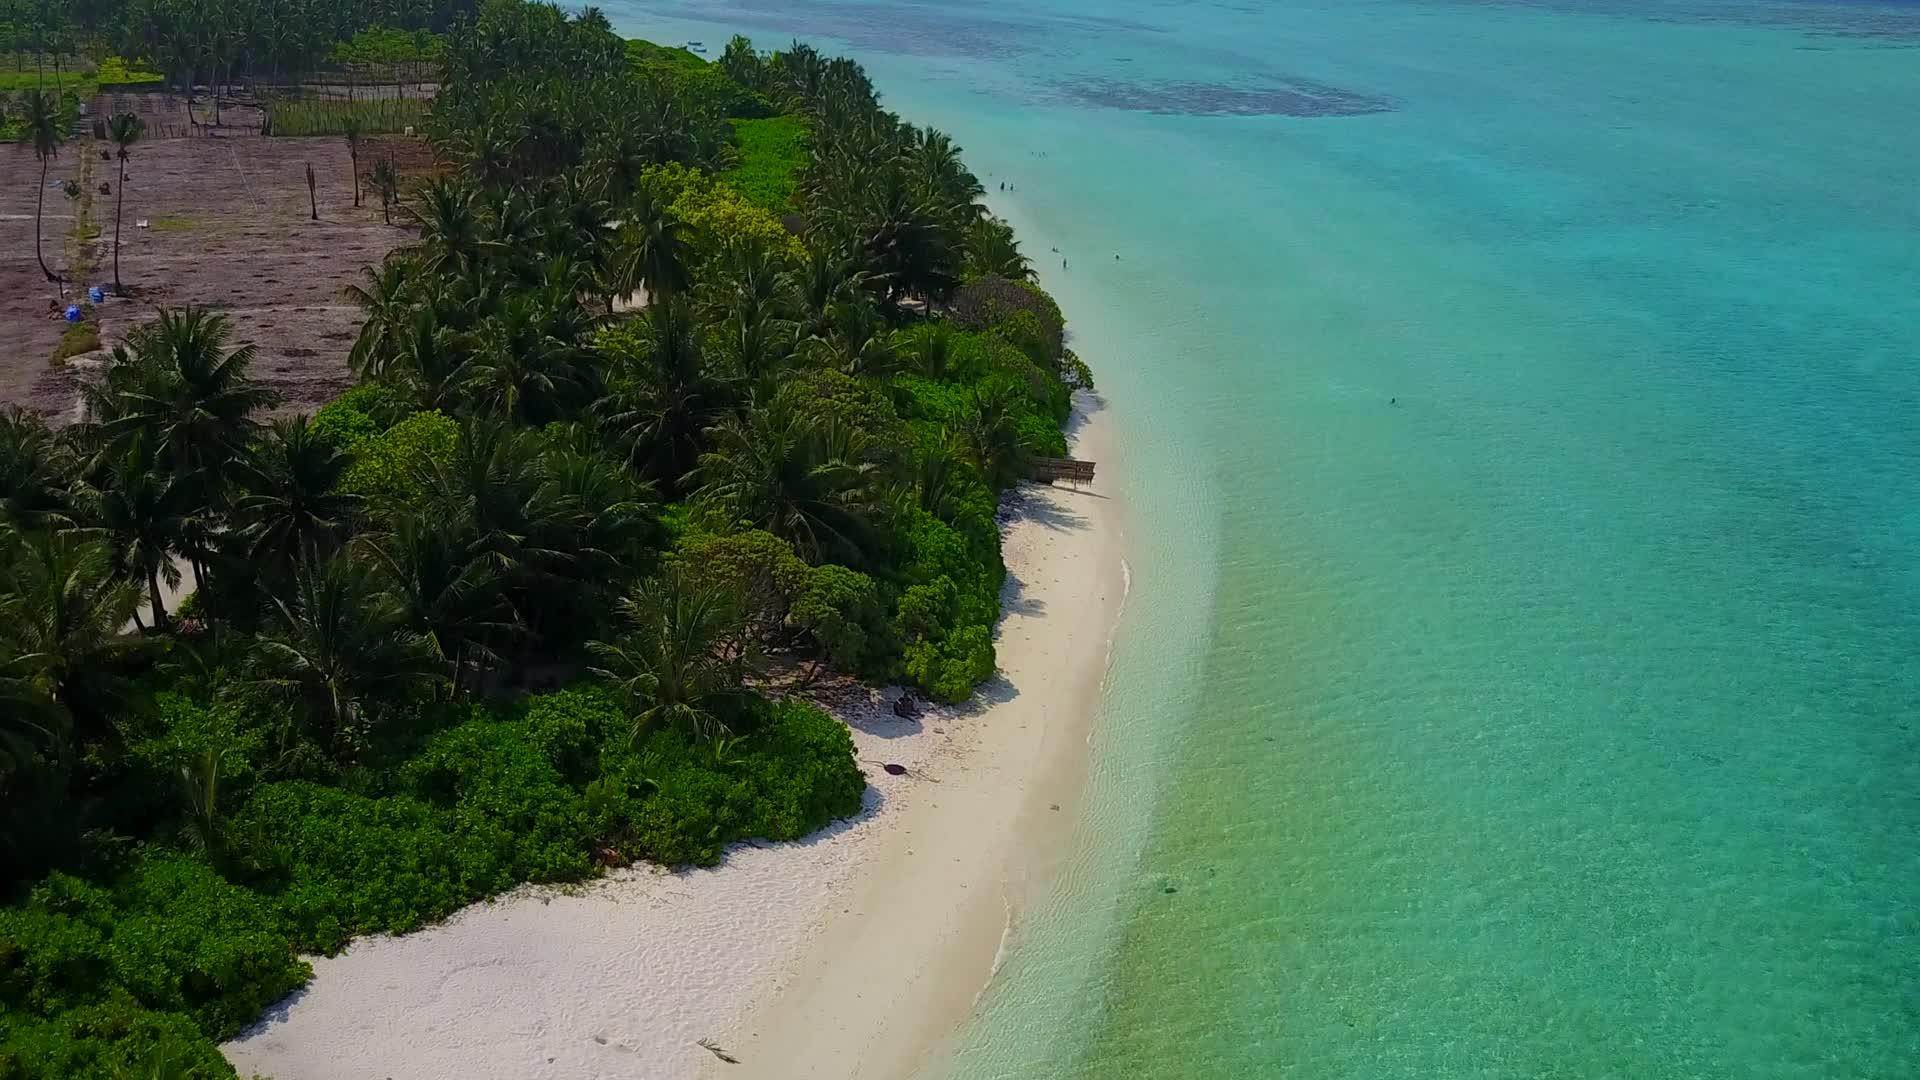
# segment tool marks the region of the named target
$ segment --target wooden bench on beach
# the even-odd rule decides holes
[[[1030,475],[1033,480],[1048,483],[1065,480],[1075,483],[1091,483],[1094,478],[1095,462],[1067,458],[1037,458],[1031,463]]]

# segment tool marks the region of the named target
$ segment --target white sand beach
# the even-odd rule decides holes
[[[1008,581],[998,647],[1001,674],[974,704],[898,720],[880,695],[861,692],[834,706],[849,721],[870,786],[863,815],[793,844],[739,845],[713,870],[628,869],[577,889],[525,888],[405,938],[363,938],[337,957],[314,959],[315,980],[223,1049],[241,1073],[291,1080],[619,1080],[696,1077],[904,1077],[964,1019],[984,987],[1029,891],[1045,883],[1075,821],[1110,640],[1125,590],[1121,523],[1108,476],[1084,490],[1027,486],[1009,501],[1004,518]],[[1096,408],[1076,432],[1075,455],[1101,460],[1109,424]],[[739,1060],[724,1065],[702,1039]],[[885,773],[887,761],[907,766],[906,776]]]

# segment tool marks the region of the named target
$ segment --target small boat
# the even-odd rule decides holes
[[[704,53],[706,50],[703,44],[696,42],[689,42],[687,48],[691,51],[697,53]]]

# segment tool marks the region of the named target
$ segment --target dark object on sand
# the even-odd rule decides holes
[[[727,1063],[737,1064],[740,1060],[721,1049],[712,1039],[700,1039],[698,1045],[714,1054],[720,1060]]]
[[[111,194],[111,187],[109,182],[102,182],[98,188],[98,194],[107,195]]]
[[[898,776],[907,774],[908,770],[905,766],[898,763],[888,762],[883,765],[883,768],[888,774]]]
[[[910,693],[903,692],[899,698],[893,703],[892,710],[897,717],[906,718],[911,718],[917,715],[917,707]]]

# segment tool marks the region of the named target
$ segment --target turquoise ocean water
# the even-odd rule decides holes
[[[1116,646],[1082,839],[1071,868],[1014,942],[1002,972],[937,1075],[988,1078],[1920,1078],[1920,6],[1696,0],[1486,2],[1042,0],[954,3],[719,1],[608,5],[623,31],[720,48],[735,30],[770,48],[798,35],[865,62],[893,109],[953,133],[1064,305],[1103,386],[1128,506],[1135,588]]]

